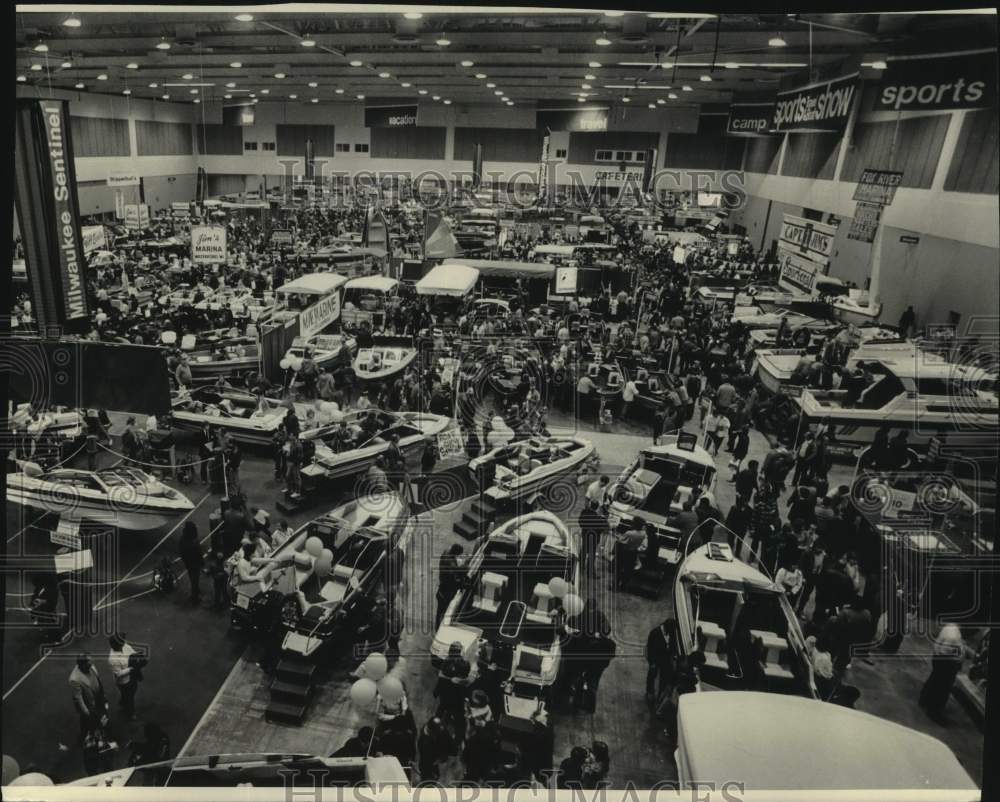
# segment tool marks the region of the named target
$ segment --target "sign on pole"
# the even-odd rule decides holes
[[[96,250],[107,249],[107,243],[105,229],[103,225],[81,226],[81,232],[84,253],[88,254]]]
[[[227,250],[226,227],[211,225],[209,226],[193,226],[191,230],[191,240],[192,260],[196,263],[223,264],[227,259]]]
[[[859,201],[847,235],[848,239],[869,243],[873,243],[874,241],[881,215],[882,205],[874,203]]]
[[[340,291],[337,290],[308,307],[299,314],[299,336],[306,338],[322,330],[339,318],[340,314]]]
[[[862,173],[853,196],[853,200],[886,206],[892,203],[897,188],[900,184],[903,176],[903,172],[880,170],[866,168]]]
[[[137,173],[116,172],[107,176],[106,181],[106,185],[110,187],[139,186],[140,179]]]

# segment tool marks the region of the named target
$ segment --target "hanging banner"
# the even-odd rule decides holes
[[[389,128],[416,127],[418,107],[415,103],[411,105],[376,106],[366,106],[364,114],[364,125],[368,128]]]
[[[851,111],[857,90],[857,75],[853,74],[842,78],[778,94],[774,108],[771,130],[776,132],[791,131],[842,131],[845,127]]]
[[[148,205],[144,204],[129,204],[124,206],[124,223],[127,228],[135,230],[140,230],[148,227],[150,222]]]
[[[774,102],[768,103],[731,104],[726,133],[730,136],[755,137],[765,137],[773,135],[770,130],[774,114]]]
[[[191,226],[191,247],[192,259],[195,263],[210,264],[221,264],[227,261],[227,232],[225,226]]]
[[[538,197],[544,197],[547,191],[549,165],[548,164],[550,148],[550,136],[548,134],[543,138],[541,156],[539,166],[537,185]]]
[[[107,186],[112,187],[139,186],[140,179],[137,173],[116,172],[108,175],[106,179]]]
[[[610,111],[608,106],[586,106],[582,107],[573,107],[537,108],[536,113],[536,128],[548,128],[551,131],[607,131]]]
[[[83,246],[83,253],[88,254],[97,250],[106,250],[108,247],[105,229],[103,225],[81,227],[81,234]]]
[[[786,214],[784,217],[778,245],[793,253],[797,253],[817,261],[824,261],[829,259],[833,252],[834,238],[836,234],[836,227],[810,220]]]
[[[483,146],[477,143],[474,147],[472,166],[472,186],[474,190],[479,189],[482,184],[484,159],[483,156]]]
[[[880,170],[866,168],[862,173],[853,196],[853,200],[885,206],[891,205],[897,188],[900,184],[903,176],[902,172]]]
[[[778,259],[780,267],[779,286],[785,289],[798,290],[811,293],[817,275],[825,275],[827,267],[811,260],[797,253],[788,250],[782,246],[778,247]]]
[[[882,71],[878,91],[871,93],[869,109],[877,111],[917,111],[990,107],[997,105],[997,55],[995,50],[990,52],[937,57],[928,55],[917,58],[888,60],[887,70]]]
[[[848,239],[869,243],[873,243],[880,219],[882,206],[878,204],[859,201],[847,235]]]
[[[321,331],[340,317],[340,291],[337,290],[308,307],[299,314],[299,337],[307,338]]]
[[[652,148],[646,150],[642,180],[642,193],[649,193],[651,190],[654,176],[658,159],[658,148]]]

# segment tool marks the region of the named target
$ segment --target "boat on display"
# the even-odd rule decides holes
[[[57,408],[57,410],[40,412],[37,421],[34,425],[38,432],[53,435],[62,441],[72,443],[83,437],[86,427],[83,415],[80,411],[75,409]],[[31,427],[32,405],[28,403],[22,403],[16,407],[9,423],[10,429],[14,431],[23,431]]]
[[[393,434],[399,436],[398,446],[405,456],[422,448],[428,437],[434,437],[455,426],[451,418],[430,413],[410,412],[391,412],[369,409],[364,411],[355,410],[344,413],[342,417],[351,435],[349,447],[338,451],[338,432],[342,427],[340,421],[303,432],[302,439],[315,441],[315,454],[312,463],[303,468],[302,473],[307,477],[332,479],[362,473],[368,469],[378,456],[388,451]]]
[[[736,307],[748,307],[762,303],[780,305],[786,305],[800,301],[813,300],[810,295],[798,293],[793,293],[775,284],[764,282],[754,282],[743,287],[735,294],[734,303]]]
[[[307,658],[315,656],[320,649],[353,644],[353,634],[370,619],[371,605],[385,578],[385,566],[390,555],[398,549],[404,553],[413,531],[408,505],[396,494],[383,493],[375,495],[365,495],[339,506],[302,526],[268,558],[269,562],[259,569],[258,578],[251,582],[235,581],[231,588],[232,620],[235,626],[269,629],[278,615],[283,632],[282,650]]]
[[[154,476],[136,468],[124,467],[94,471],[59,468],[44,472],[36,463],[18,462],[20,472],[7,474],[7,501],[57,514],[63,520],[83,520],[111,523],[126,529],[139,531],[160,527],[191,511],[194,506],[186,496],[171,488]]]
[[[431,645],[431,661],[439,666],[455,643],[460,645],[464,656],[475,666],[481,658],[481,640],[492,651],[488,661],[508,675],[504,703],[506,715],[527,719],[542,707],[559,671],[562,639],[557,621],[580,579],[580,536],[549,511],[537,511],[512,519],[490,533],[469,560],[466,582],[448,605]]]
[[[659,558],[675,565],[681,558],[681,531],[670,525],[670,520],[682,511],[684,502],[693,497],[706,497],[714,506],[714,491],[717,473],[713,457],[698,444],[698,434],[682,432],[678,435],[663,438],[662,444],[644,447],[635,459],[609,487],[611,501],[607,522],[611,531],[630,527],[636,518],[656,528]]]
[[[802,328],[814,329],[839,325],[794,312],[784,308],[780,308],[769,311],[757,306],[735,306],[731,318],[731,323],[742,323],[744,327],[751,330],[758,329],[772,329],[777,330],[784,321],[790,330],[795,331]]]
[[[242,336],[233,338],[221,339],[209,348],[187,351],[192,378],[198,378],[241,375],[259,368],[260,354],[259,345],[255,337]]]
[[[371,345],[360,347],[352,363],[353,370],[361,381],[383,381],[394,379],[413,363],[417,356],[418,350],[412,338],[406,337],[373,337]]]
[[[318,334],[308,338],[296,337],[287,351],[284,358],[294,363],[304,358],[307,350],[311,353],[313,360],[319,368],[334,368],[350,366],[357,348],[357,342],[356,337],[346,334]]]
[[[590,469],[599,459],[593,443],[581,437],[550,436],[512,442],[493,449],[471,460],[468,466],[473,479],[485,486],[493,486],[486,492],[496,501],[505,502],[525,499],[566,478],[571,478],[575,486],[580,474]]]
[[[690,658],[696,651],[705,657],[700,666],[697,690],[761,690],[749,664],[752,659],[763,663],[763,686],[770,692],[818,698],[812,667],[797,616],[782,588],[763,572],[736,558],[728,544],[711,542],[694,549],[679,565],[674,582],[674,605],[678,631],[676,640],[681,658]]]
[[[216,291],[206,285],[201,285],[193,287],[186,283],[180,283],[175,290],[156,299],[161,306],[177,307],[188,306],[192,307],[213,297]]]
[[[237,441],[259,445],[270,444],[271,438],[286,415],[288,409],[278,400],[255,396],[245,391],[226,386],[221,388],[214,385],[207,385],[201,387],[172,391],[169,424],[172,428],[199,432],[206,423],[230,435]]]
[[[670,392],[681,384],[679,378],[663,370],[629,357],[619,357],[618,362],[625,383],[631,380],[635,381],[637,392],[636,398],[632,403],[637,407],[652,412],[662,408],[667,401]]]
[[[618,365],[617,361],[610,356],[605,360],[602,349],[596,347],[594,355],[594,361],[587,365],[586,374],[595,385],[594,394],[600,399],[603,404],[620,398],[624,384],[622,372]]]
[[[909,431],[909,446],[925,448],[932,437],[943,437],[950,443],[965,448],[994,450],[1000,429],[998,422],[997,376],[979,368],[949,363],[934,354],[925,354],[926,359],[914,359],[911,352],[903,351],[898,359],[883,358],[864,362],[874,379],[860,394],[855,403],[849,403],[847,389],[827,390],[805,389],[795,402],[801,410],[803,427],[825,421],[830,425],[831,441],[844,445],[863,446],[873,442],[876,432],[884,427]]]

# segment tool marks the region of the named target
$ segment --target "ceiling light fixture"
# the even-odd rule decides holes
[[[135,62],[128,62],[130,63],[126,64],[126,68],[130,70],[135,70],[139,69],[139,64]]]
[[[49,49],[46,43],[38,43],[34,48],[34,52],[44,53],[48,52]]]
[[[243,67],[242,63],[238,61],[234,61],[229,64],[230,67],[234,69],[239,69]]]
[[[649,103],[648,106],[649,109],[656,109],[656,104],[654,103]]]
[[[496,84],[492,82],[488,82],[487,84],[486,82],[486,87],[492,89],[496,87]]]
[[[311,48],[316,46],[316,41],[310,38],[304,38],[300,40],[300,45],[307,48]]]
[[[441,99],[442,98],[438,95],[433,95],[432,98],[433,100],[437,101]]]
[[[887,69],[887,62],[884,60],[876,60],[867,65],[874,69],[879,70],[883,70]]]
[[[596,80],[597,76],[593,74],[586,74],[583,78],[588,81]]]
[[[712,77],[708,74],[702,74],[699,80],[703,82],[712,82]]]
[[[586,90],[592,88],[592,85],[588,83],[581,84],[581,88]]]
[[[360,60],[353,60],[349,62],[351,67],[355,67],[355,68],[363,66],[363,62]]]
[[[693,91],[692,87],[689,85],[683,85],[682,87],[682,91],[687,92]]]
[[[410,88],[413,84],[409,82],[403,82],[402,84],[401,82],[401,87],[406,88]]]
[[[194,75],[190,73],[186,73],[181,76],[185,80],[193,80],[194,76]]]
[[[363,94],[357,94],[356,97],[359,100],[363,100],[365,99],[365,95]]]
[[[259,103],[259,99],[255,98],[252,101],[253,104],[257,104]]]
[[[189,93],[193,95],[197,95],[199,92],[200,91],[196,88],[192,88],[194,89],[189,90]]]
[[[229,82],[225,84],[226,88],[232,89],[236,88],[237,84],[234,82]]]
[[[249,97],[252,98],[256,98],[256,93],[249,93]]]
[[[68,61],[65,61],[61,63],[61,68],[64,69],[71,69],[73,65],[72,66],[72,62]]]
[[[441,37],[436,40],[436,44],[441,47],[446,47],[450,45],[451,41],[445,37]]]
[[[442,101],[444,105],[449,105],[453,102],[449,99],[446,99]]]
[[[40,71],[43,69],[43,65],[40,63],[35,63],[31,64],[30,69],[30,70],[35,71]]]
[[[82,83],[79,83],[75,84],[75,88],[81,90],[85,88],[85,84],[81,82]]]
[[[311,88],[316,88],[318,87],[318,83],[314,81],[312,81],[308,83],[308,87]]]
[[[505,96],[502,96],[501,99],[502,102],[506,102],[509,101],[509,97]]]
[[[595,45],[604,47],[609,46],[613,43],[607,36],[603,34],[595,39]]]
[[[593,69],[597,69],[601,68],[602,64],[600,62],[592,61],[588,63],[588,67],[592,68]]]
[[[233,95],[231,94],[225,94],[224,97],[224,99],[228,100],[232,99]]]
[[[577,98],[577,102],[582,103],[586,101],[586,97],[584,95],[583,97],[579,97]]]
[[[196,98],[193,101],[194,104],[200,104],[200,99]]]
[[[336,94],[344,94],[345,90],[342,88],[338,88],[334,90]]]
[[[171,43],[164,39],[160,39],[162,40],[156,44],[156,49],[166,51],[171,49]]]
[[[514,104],[514,101],[508,100],[507,102],[506,100],[506,105],[511,106],[515,105]]]
[[[502,96],[503,95],[503,91],[498,89],[494,91],[494,95],[498,96]]]
[[[17,82],[22,82],[22,83],[27,81],[27,77],[24,75],[19,75],[15,78]]]
[[[80,19],[74,15],[72,15],[65,19],[62,23],[63,26],[71,28],[77,28],[81,27],[82,23]]]
[[[678,97],[675,93],[668,93],[668,98],[672,100],[676,100]]]
[[[622,98],[622,102],[627,103],[631,102],[631,98],[627,96],[623,96]]]
[[[727,69],[735,69],[739,68],[739,64],[735,62],[726,62],[723,66]]]
[[[282,72],[279,72],[274,74],[275,78],[280,80],[285,78],[286,74]]]
[[[768,45],[771,47],[783,47],[787,46],[786,40],[779,35],[775,35],[768,40]]]
[[[383,79],[388,79],[392,77],[390,73],[388,72],[381,72],[380,74],[379,72],[379,77]]]
[[[460,66],[467,68],[472,67],[474,66],[474,62],[470,60],[464,60],[460,62]]]
[[[604,16],[611,18],[616,18],[624,16],[625,12],[623,11],[604,11]]]
[[[297,94],[290,94],[289,97],[289,99],[294,100],[298,98]],[[227,96],[227,98],[230,97],[232,96]]]
[[[158,88],[158,83],[154,82],[148,85],[149,88]]]
[[[165,94],[160,97],[164,100],[168,100],[170,99],[170,95],[169,94]]]
[[[310,102],[314,103],[318,103],[319,98],[314,97],[312,98],[311,98]]]
[[[122,94],[128,96],[126,95],[131,95],[131,90],[127,88],[123,90]]]
[[[107,74],[103,73],[96,75],[98,81],[106,81],[108,78]]]
[[[482,73],[476,73],[475,76],[476,79],[483,80],[487,78],[488,77],[486,74]]]
[[[252,14],[242,13],[235,16],[235,20],[242,22],[251,22],[254,18]]]
[[[270,90],[266,88],[260,90],[260,93],[265,95],[269,94],[269,92]]]
[[[663,98],[658,98],[656,102],[659,105],[665,105],[665,101],[666,102]]]
[[[422,19],[423,15],[420,11],[408,11],[403,14],[404,18],[410,20],[417,20]]]
[[[428,90],[424,89],[419,89],[418,92],[418,94],[422,95],[426,95],[428,94]]]

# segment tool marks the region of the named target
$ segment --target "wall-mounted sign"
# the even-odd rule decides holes
[[[731,104],[726,133],[731,136],[760,137],[772,135],[770,130],[774,114],[774,102],[769,103],[739,104]]]
[[[990,107],[997,105],[997,55],[995,50],[991,52],[938,57],[926,56],[910,59],[895,59],[888,61],[888,68],[882,72],[878,91],[871,93],[870,110],[907,111]]]
[[[899,239],[900,243],[905,244],[914,245],[919,243],[919,237],[911,235],[902,235]]]
[[[827,266],[811,260],[800,254],[779,246],[778,251],[778,260],[781,268],[779,280],[779,286],[794,291],[804,291],[811,294],[817,275],[825,275]]]
[[[874,242],[876,232],[879,224],[882,207],[880,204],[859,201],[847,235],[848,239],[869,243]]]
[[[790,215],[784,215],[781,231],[779,245],[791,252],[796,252],[809,258],[820,261],[828,260],[832,254],[836,228],[830,225]]]
[[[862,173],[853,196],[853,200],[889,206],[892,202],[897,188],[901,183],[903,172],[880,170],[866,168]]]
[[[842,131],[847,123],[857,91],[857,74],[778,94],[775,103],[771,129],[776,132],[787,131]]]
[[[137,173],[118,172],[107,175],[106,184],[111,187],[138,186],[140,183],[140,179]]]
[[[582,107],[559,107],[537,108],[536,113],[536,127],[542,129],[546,128],[552,131],[572,131],[579,132],[608,131],[609,107],[605,106],[584,106]]]
[[[319,332],[338,319],[340,315],[340,291],[338,290],[308,307],[299,314],[299,336],[305,338]]]
[[[210,264],[224,264],[227,259],[227,234],[225,226],[191,226],[191,245],[192,259],[195,263]]]
[[[415,103],[411,105],[376,106],[369,106],[365,108],[364,125],[369,128],[389,128],[416,127],[418,107]]]

